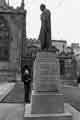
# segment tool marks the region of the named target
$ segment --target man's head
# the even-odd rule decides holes
[[[40,5],[40,10],[43,11],[45,11],[43,10],[47,7],[43,4]]]

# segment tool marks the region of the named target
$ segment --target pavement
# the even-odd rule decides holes
[[[15,84],[16,83],[12,83],[4,82],[2,83],[0,83],[0,102],[10,93],[8,92],[12,92],[10,91],[14,88]]]
[[[23,83],[0,83],[0,103],[1,101],[0,106],[0,120],[23,120],[24,118],[24,113],[25,113],[27,109],[26,106],[28,106],[24,104],[24,87]],[[73,107],[71,108],[72,107],[68,107],[70,112],[74,115],[72,116],[75,116],[76,120],[80,120],[80,88],[76,87],[74,87],[67,85],[63,85],[65,86],[61,88],[61,91],[64,95],[64,102],[69,104]],[[73,109],[74,108],[76,109]]]
[[[5,103],[1,103],[0,106],[0,120],[24,120],[24,104],[15,104]]]
[[[64,95],[64,102],[68,103],[74,107],[74,108],[80,112],[80,88],[67,85],[63,85],[65,86],[61,89],[61,91]]]
[[[11,91],[2,101],[4,103],[11,103],[24,104],[24,83],[22,82],[16,82],[15,86],[14,87]]]
[[[18,101],[16,102],[16,99],[18,99],[19,100],[20,97],[19,96],[20,95],[20,88],[24,88],[22,87],[23,86],[23,84],[20,86],[21,83],[12,83],[10,82],[9,84],[8,82],[0,83],[0,120],[23,120],[24,119],[24,104],[21,104]],[[12,100],[15,97],[15,102],[13,103],[10,100]],[[6,103],[3,102],[6,100]],[[19,89],[16,89],[16,88],[19,88]],[[16,94],[16,96],[13,95]],[[18,96],[17,98],[16,98],[16,96]],[[21,87],[19,88],[19,86]],[[21,90],[22,90],[22,89]],[[18,94],[18,95],[17,95]],[[19,98],[18,98],[19,97]],[[11,103],[10,102],[11,102]]]

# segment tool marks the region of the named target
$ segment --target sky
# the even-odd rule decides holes
[[[27,25],[26,31],[27,29],[27,33],[26,33],[28,38],[38,38],[40,30],[41,21],[40,20],[40,13],[41,15],[40,9],[40,5],[41,3],[45,3],[47,8],[51,11],[51,20],[52,36],[52,40],[67,40],[68,44],[69,45],[74,42],[77,43],[77,42],[80,43],[80,0],[25,0],[25,9],[27,10],[26,27]],[[10,1],[10,5],[15,7],[20,5],[21,0],[8,0]]]

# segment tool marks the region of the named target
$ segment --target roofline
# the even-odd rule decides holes
[[[65,40],[52,40],[52,42],[62,42],[67,43],[67,41]]]

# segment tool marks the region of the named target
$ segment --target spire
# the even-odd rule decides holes
[[[24,0],[22,0],[21,4],[21,8],[25,9],[24,8]]]
[[[8,4],[9,7],[9,0],[8,1],[7,5]]]
[[[5,7],[6,4],[5,0],[0,0],[0,7]]]

